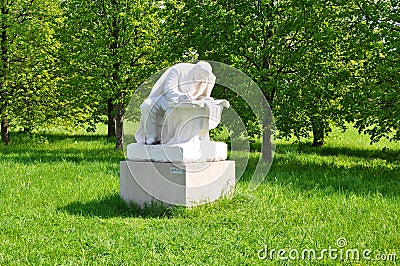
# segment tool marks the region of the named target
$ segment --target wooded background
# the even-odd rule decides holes
[[[334,1],[298,0],[260,1],[234,0],[141,1],[125,0],[1,0],[0,28],[0,111],[2,143],[10,143],[10,128],[28,132],[54,126],[62,126],[69,129],[81,127],[91,130],[100,120],[108,123],[108,136],[116,136],[116,149],[123,146],[123,127],[125,107],[139,86],[146,78],[164,68],[179,62],[194,62],[198,60],[210,60],[222,62],[237,68],[247,74],[257,83],[268,100],[274,115],[279,137],[301,137],[313,134],[313,146],[323,145],[325,135],[336,125],[345,129],[350,121],[361,132],[369,134],[373,142],[385,137],[400,140],[400,49],[400,4],[393,0],[338,0]],[[247,123],[248,131],[261,136],[261,125],[266,121],[258,121],[244,102],[235,92],[216,88],[215,95],[226,98]]]

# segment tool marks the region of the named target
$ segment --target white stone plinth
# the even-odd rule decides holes
[[[228,196],[233,193],[235,184],[235,161],[229,161],[211,162],[182,164],[151,162],[140,162],[127,160],[120,163],[120,194],[122,199],[128,203],[134,202],[140,205],[147,204],[154,202],[160,202],[167,206],[170,205],[193,206],[214,201],[223,196]]]
[[[147,145],[135,143],[129,144],[127,147],[127,159],[135,161],[173,162],[179,163],[202,162],[225,161],[227,157],[227,144],[222,142],[215,142],[207,140],[196,141],[179,144],[169,145]]]

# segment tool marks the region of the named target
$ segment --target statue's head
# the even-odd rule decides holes
[[[195,65],[194,70],[194,78],[193,78],[195,82],[207,81],[207,79],[212,73],[212,69],[211,65],[207,62],[203,61],[200,61]]]

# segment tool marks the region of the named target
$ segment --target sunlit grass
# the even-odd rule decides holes
[[[400,253],[400,175],[400,144],[386,141],[371,146],[367,136],[360,136],[352,129],[345,133],[335,130],[328,138],[323,148],[310,148],[310,139],[298,142],[278,140],[275,159],[270,171],[263,183],[256,190],[251,191],[248,184],[259,153],[250,154],[250,165],[238,185],[233,199],[223,199],[214,203],[190,209],[178,208],[129,208],[119,199],[119,161],[124,159],[123,152],[114,150],[114,140],[105,137],[106,128],[102,125],[94,135],[81,132],[68,133],[60,131],[31,136],[14,133],[12,146],[0,146],[0,265],[7,265],[59,265],[94,265],[258,265],[356,265],[354,261],[333,260],[326,256],[324,260],[278,260],[272,261],[259,259],[258,254],[263,248],[293,250],[338,248],[336,241],[340,238],[346,238],[348,248],[373,251],[372,256],[385,253]],[[387,262],[360,260],[361,265],[394,265]]]

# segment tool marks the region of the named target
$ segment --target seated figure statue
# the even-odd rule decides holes
[[[216,78],[209,63],[201,61],[195,64],[185,63],[177,64],[166,70],[152,88],[150,95],[140,106],[141,114],[140,125],[135,135],[137,143],[128,146],[128,158],[135,160],[174,161],[205,161],[226,160],[226,144],[209,141],[209,130],[215,127],[219,124],[223,107],[229,107],[229,103],[225,100],[215,100],[210,96],[215,83]],[[170,159],[168,154],[174,154],[173,149],[178,145],[183,154],[182,159]],[[167,153],[164,157],[158,154],[162,152]],[[162,149],[157,144],[162,144]]]
[[[215,77],[212,72],[212,68],[210,64],[201,60],[198,64],[181,63],[173,66],[167,70],[163,74],[154,86],[149,96],[140,106],[141,114],[140,126],[135,136],[137,143],[145,144],[149,145],[154,144],[171,144],[171,140],[174,136],[174,125],[166,124],[165,114],[168,113],[170,118],[172,117],[171,111],[182,103],[192,102],[198,105],[203,105],[197,100],[207,100],[212,101],[210,95],[215,83]],[[167,132],[162,133],[164,127]],[[173,123],[173,119],[168,120]],[[182,138],[181,142],[186,142]]]

